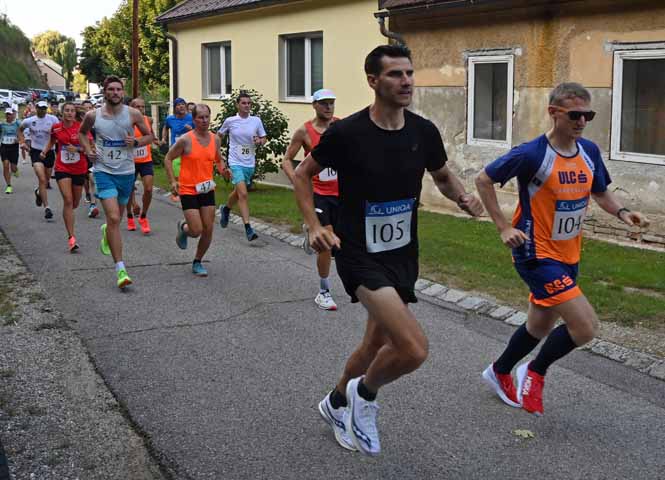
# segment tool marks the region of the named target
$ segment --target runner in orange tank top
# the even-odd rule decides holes
[[[136,226],[133,216],[139,216],[138,220],[141,230],[144,235],[150,234],[151,230],[150,224],[147,217],[147,213],[151,203],[153,190],[153,180],[154,172],[151,145],[145,145],[134,148],[135,176],[137,179],[140,174],[143,186],[142,208],[136,203],[135,196],[135,187],[130,196],[127,208],[127,227],[129,231],[136,231]],[[130,106],[136,108],[143,114],[144,122],[146,126],[154,136],[151,118],[145,115],[145,102],[142,98],[138,97],[130,101]],[[135,135],[139,135],[139,130],[135,127]],[[157,143],[156,139],[153,143]]]
[[[178,222],[176,242],[179,248],[186,249],[188,237],[199,238],[195,257],[192,266],[192,272],[198,276],[207,276],[208,272],[202,264],[202,260],[212,241],[215,217],[215,187],[213,165],[216,165],[219,172],[224,173],[221,152],[221,141],[218,136],[209,132],[210,110],[206,104],[197,104],[192,111],[195,129],[181,136],[170,149],[165,158],[165,165],[174,196],[179,194],[185,220]],[[173,168],[173,160],[181,156],[181,165],[179,179],[175,179]]]
[[[313,107],[316,114],[315,118],[297,129],[286,152],[282,167],[288,178],[293,184],[295,173],[293,161],[302,147],[307,156],[318,144],[322,135],[335,120],[334,114],[336,97],[331,90],[322,89],[313,94]],[[339,205],[339,192],[337,172],[327,167],[312,179],[315,209],[322,226],[332,231],[337,221]],[[337,306],[332,297],[328,278],[330,271],[332,257],[330,251],[324,251],[317,254],[317,268],[320,279],[319,292],[315,298],[316,305],[322,309],[332,311],[337,310]],[[308,255],[313,253],[309,243],[307,227],[303,223],[303,229],[305,236],[303,243],[303,248]]]
[[[601,208],[627,224],[647,227],[649,222],[641,213],[629,211],[607,187],[611,182],[597,145],[581,137],[585,127],[596,115],[590,108],[591,95],[581,84],[564,82],[550,93],[548,113],[553,123],[552,130],[532,141],[518,146],[486,167],[475,181],[484,205],[499,231],[502,242],[513,250],[513,259],[516,270],[531,290],[527,322],[516,330],[502,355],[482,373],[482,378],[506,404],[539,415],[543,414],[542,396],[545,373],[551,364],[593,339],[597,332],[599,323],[596,313],[576,283],[581,249],[584,218],[592,197]],[[512,178],[518,178],[519,202],[511,224],[507,221],[498,204],[494,183],[504,184]],[[525,362],[516,369],[518,385],[516,390],[511,375],[512,369],[546,337],[541,350],[532,362]],[[554,328],[555,323],[561,317],[564,324]]]

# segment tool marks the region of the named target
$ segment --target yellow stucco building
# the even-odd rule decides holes
[[[379,4],[376,0],[220,0],[214,1],[186,0],[159,17],[158,21],[166,26],[171,36],[172,93],[191,101],[207,103],[215,116],[219,108],[220,98],[233,88],[244,87],[253,88],[275,103],[288,116],[291,131],[313,116],[311,94],[319,88],[333,89],[337,96],[336,115],[343,117],[368,105],[372,98],[363,70],[365,56],[377,45],[387,43],[374,16]]]

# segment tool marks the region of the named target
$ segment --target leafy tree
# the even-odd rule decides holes
[[[83,32],[84,40],[80,64],[81,71],[93,82],[99,83],[108,73],[131,79],[132,6],[131,1],[123,0],[118,9],[112,17],[104,19],[93,26],[86,27]],[[139,0],[139,66],[140,88],[143,92],[157,96],[169,83],[169,68],[168,43],[163,28],[155,23],[156,17],[176,4],[178,0]]]
[[[278,173],[281,159],[285,153],[290,141],[288,133],[288,119],[270,100],[266,99],[255,89],[241,89],[234,89],[231,95],[222,101],[221,108],[211,125],[212,131],[217,131],[221,126],[226,118],[236,115],[237,111],[236,99],[241,92],[249,94],[252,99],[252,107],[251,114],[258,117],[262,120],[267,135],[268,141],[265,145],[256,149],[256,163],[255,178],[259,180],[263,179],[267,173]],[[223,147],[228,159],[229,138],[225,135]]]
[[[34,49],[52,59],[62,67],[63,72],[67,85],[70,85],[73,78],[73,71],[77,64],[76,45],[74,39],[68,37],[56,31],[50,30],[35,36],[32,41]]]
[[[81,72],[77,71],[74,73],[72,85],[72,90],[77,93],[88,93],[88,85],[87,78]]]

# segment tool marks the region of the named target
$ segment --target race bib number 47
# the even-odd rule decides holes
[[[213,179],[198,183],[195,187],[197,192],[197,194],[204,194],[214,190],[214,189],[216,185]]]
[[[366,245],[368,253],[375,253],[393,250],[408,245],[411,241],[411,228],[415,199],[407,199],[389,202],[367,202],[365,218],[366,240]]]
[[[576,200],[560,200],[556,202],[556,208],[552,230],[552,240],[569,240],[579,236],[582,230],[588,204],[588,197]]]

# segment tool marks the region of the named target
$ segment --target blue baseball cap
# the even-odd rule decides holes
[[[312,97],[314,103],[323,100],[334,100],[337,98],[336,97],[332,90],[326,89],[321,89],[319,90],[315,91]]]
[[[179,97],[174,100],[173,105],[176,106],[180,104],[186,104],[186,102],[183,98]]]

